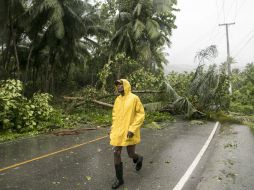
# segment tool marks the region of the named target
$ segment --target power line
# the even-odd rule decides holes
[[[248,0],[243,0],[241,6],[239,6],[239,10],[241,10],[244,5],[247,1]]]
[[[215,33],[214,31],[210,36],[208,40],[210,42],[212,43],[210,44],[216,44],[216,41],[219,41],[223,35],[222,31],[218,29],[218,25],[216,25],[215,29],[217,29]]]
[[[223,6],[222,4],[223,10],[224,22],[225,24],[225,0],[223,0]]]
[[[236,44],[238,45],[234,47],[236,47],[240,46],[240,45],[244,40],[245,42],[245,39],[249,37],[254,31],[254,28],[252,28],[252,30],[240,40],[240,43]],[[232,52],[234,53],[236,50],[236,48],[233,48]],[[239,51],[239,50],[238,49],[238,51]]]
[[[231,12],[233,12],[232,9],[234,6],[235,4],[235,14],[236,16],[237,6],[237,2],[238,4],[237,0],[234,0],[234,2],[231,1],[231,3],[226,15],[227,20],[230,20],[228,19]],[[234,19],[233,21],[235,21]],[[232,14],[233,16],[233,13]],[[234,17],[235,17],[235,16],[234,15]],[[232,17],[232,19],[233,19],[233,18]]]
[[[186,44],[184,48],[180,49],[178,53],[176,54],[179,54],[185,50],[189,48],[195,44],[200,43],[200,39],[203,39],[207,37],[211,31],[211,30],[213,31],[215,27],[216,29],[217,24],[215,24],[212,29],[210,28],[203,33],[202,36],[200,36],[196,38],[193,39],[193,37],[190,42],[188,41],[189,43]],[[207,23],[208,18],[213,15],[212,11],[210,14],[205,17],[202,17],[202,19],[200,23],[198,24],[202,25],[206,23]],[[216,0],[216,4],[217,2],[217,0]]]
[[[225,0],[223,0],[223,2],[219,5],[221,5],[219,8],[218,0],[216,0],[217,15],[217,22],[219,22],[221,12],[223,15],[221,16],[224,16],[224,23],[225,21],[225,13],[224,15],[225,11],[224,8]]]
[[[227,19],[228,17],[229,12],[230,13],[232,8],[234,4],[235,3],[231,3],[231,5],[228,10],[226,17]],[[236,2],[235,0],[234,2]]]
[[[217,28],[217,24],[214,28],[214,29],[209,38],[209,42],[210,41],[213,39],[215,39],[215,38],[218,34],[220,31],[215,29]],[[216,32],[213,31],[217,30],[216,31]]]
[[[211,29],[213,32],[214,27],[215,29],[217,25],[214,25],[212,29],[209,28],[209,29],[204,32],[206,33],[204,33],[200,36],[199,37],[194,39],[183,48],[180,50],[179,50],[177,54],[179,54],[185,51],[185,50],[190,48],[198,44],[200,44],[204,42],[207,38],[207,36],[209,36],[210,31],[211,33]]]
[[[216,10],[217,14],[217,21],[220,21],[218,20],[219,18],[219,13],[218,0],[216,0],[216,8],[217,12]]]
[[[216,35],[214,39],[217,39],[218,43],[219,41],[220,43],[223,38],[224,34],[221,30],[220,32],[219,30],[218,35]]]
[[[243,0],[239,7],[238,12],[237,12],[234,20],[236,20],[236,16],[237,17],[239,12],[240,12],[242,8],[245,4],[247,1],[248,0]]]
[[[236,19],[238,12],[237,13],[238,9],[238,0],[236,0],[235,13],[234,21],[236,21]]]
[[[184,50],[191,48],[189,47],[197,46],[201,46],[199,45],[204,44],[204,47],[209,41],[209,45],[214,44],[215,44],[216,38],[219,42],[221,38],[222,40],[223,34],[221,31],[222,30],[217,30],[217,32],[214,32],[218,26],[219,25],[215,24],[212,29],[210,29],[205,33],[197,39],[196,39],[190,43],[178,52],[177,54],[181,54],[179,53],[186,51]],[[213,37],[213,42],[212,40]],[[210,36],[209,34],[210,32]]]
[[[217,16],[217,21],[219,22],[220,13],[220,9],[218,4],[218,0],[216,0],[216,4]],[[222,8],[221,7],[221,9],[222,9]]]
[[[222,2],[221,13],[222,11],[223,15],[224,24],[225,22],[230,20],[230,15],[233,15],[232,10],[233,7],[235,7],[235,16],[232,16],[232,19],[234,22],[237,16],[238,0],[234,0],[232,3],[232,0],[230,2],[225,0],[224,0]],[[220,10],[219,9],[217,0],[216,1],[217,10]],[[219,17],[218,11],[217,12],[217,17]],[[245,4],[243,2],[241,7]],[[246,3],[246,0],[245,1]],[[218,18],[217,19],[218,21]]]
[[[242,47],[236,54],[235,56],[241,55],[240,54],[244,48],[245,48],[254,37],[254,33],[246,42]]]

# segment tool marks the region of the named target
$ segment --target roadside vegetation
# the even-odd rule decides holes
[[[144,127],[159,128],[157,123],[164,121],[174,121],[174,115],[182,114],[189,119],[210,119],[242,123],[253,127],[254,99],[254,67],[253,63],[248,64],[244,70],[234,69],[230,78],[226,72],[226,63],[214,64],[213,60],[217,55],[216,46],[210,46],[197,53],[196,57],[197,69],[193,72],[178,73],[172,72],[165,76],[163,67],[167,62],[164,50],[165,45],[170,46],[170,38],[172,30],[176,28],[175,21],[175,12],[180,10],[175,9],[176,1],[171,1],[163,6],[163,10],[151,0],[111,0],[90,4],[86,1],[49,0],[41,1],[36,0],[28,1],[18,0],[1,1],[0,6],[0,60],[0,141],[10,140],[20,137],[42,133],[47,133],[59,129],[109,127],[111,123],[111,107],[116,96],[113,80],[120,78],[125,78],[129,80],[133,89],[140,97],[147,110],[146,118]],[[230,82],[232,86],[232,95],[228,90]]]

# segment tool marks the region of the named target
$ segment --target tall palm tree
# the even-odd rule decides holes
[[[13,69],[14,71],[14,77],[19,78],[20,78],[20,62],[17,44],[20,41],[23,30],[22,25],[22,16],[25,12],[24,5],[23,1],[19,0],[2,0],[0,5],[0,24],[1,28],[0,37],[2,45],[2,65],[3,69],[7,71],[8,67]],[[15,59],[15,66],[9,64],[14,64],[14,63],[11,63],[12,57]]]
[[[85,64],[85,60],[90,56],[91,47],[98,44],[90,38],[98,33],[106,32],[96,25],[96,15],[93,6],[81,0],[70,1],[66,0],[47,0],[43,1],[39,0],[34,0],[28,12],[31,18],[31,27],[28,32],[32,40],[33,48],[33,56],[36,60],[37,68],[44,70],[45,84],[44,89],[49,90],[49,85],[53,86],[56,72],[56,69],[62,71],[66,69],[68,74],[71,63],[77,63]],[[27,64],[27,71],[29,67],[29,64]],[[37,22],[37,25],[32,23]],[[47,61],[45,63],[45,57]]]
[[[118,2],[119,9],[119,13],[115,16],[115,29],[114,34],[111,40],[111,46],[113,50],[113,53],[124,52],[129,56],[135,59],[139,59],[143,60],[147,64],[149,64],[151,68],[153,62],[157,62],[157,66],[161,66],[161,62],[166,61],[162,58],[161,48],[165,43],[170,44],[169,35],[171,34],[171,30],[175,27],[174,22],[175,18],[171,12],[163,13],[157,13],[153,6],[153,0],[136,0],[132,1],[120,0]]]

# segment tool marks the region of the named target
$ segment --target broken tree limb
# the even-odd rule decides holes
[[[134,90],[131,92],[136,93],[164,93],[165,91],[149,90]],[[63,96],[64,100],[68,100],[66,101],[73,100],[83,100],[86,98],[82,97],[77,97]],[[100,99],[107,98],[112,96],[116,96],[120,94],[110,94],[108,95],[103,96],[96,98],[100,100]]]
[[[112,108],[114,106],[111,104],[96,100],[91,100],[91,102],[95,103],[99,105],[102,105],[103,106]],[[83,101],[82,101],[78,103],[74,106],[74,108],[78,107],[90,101],[86,101],[87,100]]]
[[[54,131],[51,133],[57,136],[72,135],[77,135],[82,133],[86,131],[92,130],[96,130],[99,128],[79,128],[81,129],[66,130],[58,131]]]
[[[86,103],[88,101],[85,100],[83,101],[82,101],[74,105],[74,108],[78,107]]]
[[[73,109],[74,108],[76,108],[88,102],[92,102],[99,105],[112,108],[114,106],[111,104],[107,103],[93,99],[94,100],[85,100],[85,98],[83,97],[73,97],[63,96],[64,100],[68,100],[66,101],[73,100],[80,100],[80,102],[78,102],[74,105],[73,105],[67,110],[69,111]]]
[[[113,108],[113,106],[114,105],[110,104],[96,100],[91,100],[92,102],[100,105],[108,107]]]
[[[131,92],[136,93],[164,93],[164,91],[150,90],[134,90]]]
[[[86,98],[82,97],[75,97],[63,96],[64,100],[68,100],[66,101],[71,100],[84,100]]]
[[[102,96],[97,98],[97,100],[98,100],[110,97],[118,95],[116,94],[110,94],[108,95]]]

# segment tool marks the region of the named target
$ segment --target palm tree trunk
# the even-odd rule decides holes
[[[16,39],[16,35],[17,34],[13,35],[13,43],[15,58],[17,66],[17,79],[20,79],[20,62],[19,61],[17,49],[16,42],[15,37]]]
[[[13,47],[14,51],[14,56],[16,61],[17,71],[17,79],[20,79],[20,64],[18,56],[17,48],[16,37],[16,31],[14,31],[12,18],[11,17],[11,13],[9,13],[10,27],[10,34],[12,38]],[[12,1],[11,2],[12,4]]]
[[[6,52],[4,56],[4,62],[3,60],[4,65],[4,69],[5,69],[7,73],[8,68],[7,70],[8,65],[8,61],[6,60],[10,60],[9,58],[9,54],[11,39],[11,34],[10,30],[11,30],[9,26],[8,40],[6,44]],[[11,20],[10,11],[10,6],[6,6],[8,7],[7,13],[8,17],[7,25],[10,25],[10,18]],[[8,22],[9,20],[9,24]]]
[[[2,64],[1,65],[3,68],[4,70],[4,46],[3,48],[4,44],[2,41],[1,51],[2,57],[2,62],[1,60]]]
[[[9,49],[9,45],[6,44],[6,49],[4,53],[3,51],[3,65],[6,72],[7,72],[8,68],[8,63]]]
[[[71,62],[68,62],[68,64],[66,72],[66,80],[68,80],[70,72],[71,64]]]
[[[54,84],[53,85],[54,81],[54,76],[55,60],[56,54],[54,50],[52,50],[50,54],[49,61],[50,65],[51,63],[51,67],[50,72],[48,69],[48,92],[53,92]]]
[[[52,63],[52,69],[50,75],[50,93],[53,93],[54,95],[55,89],[55,84],[54,77],[55,71],[54,73],[55,67],[55,63]]]
[[[50,48],[48,60],[46,64],[46,68],[45,79],[45,84],[44,88],[45,92],[48,92],[49,90],[49,73],[50,67],[49,69],[51,62],[52,64],[52,60],[51,59],[53,50],[51,49]]]
[[[28,55],[26,68],[25,75],[25,80],[24,80],[26,84],[28,77],[28,72],[30,64],[30,61],[33,49],[33,46],[31,46],[29,51],[29,55]]]
[[[117,79],[120,79],[121,77],[121,67],[119,63],[117,75]]]
[[[32,85],[34,90],[35,86],[35,80],[38,80],[34,77],[38,75],[35,75],[36,71],[36,67],[33,67],[32,70]]]

